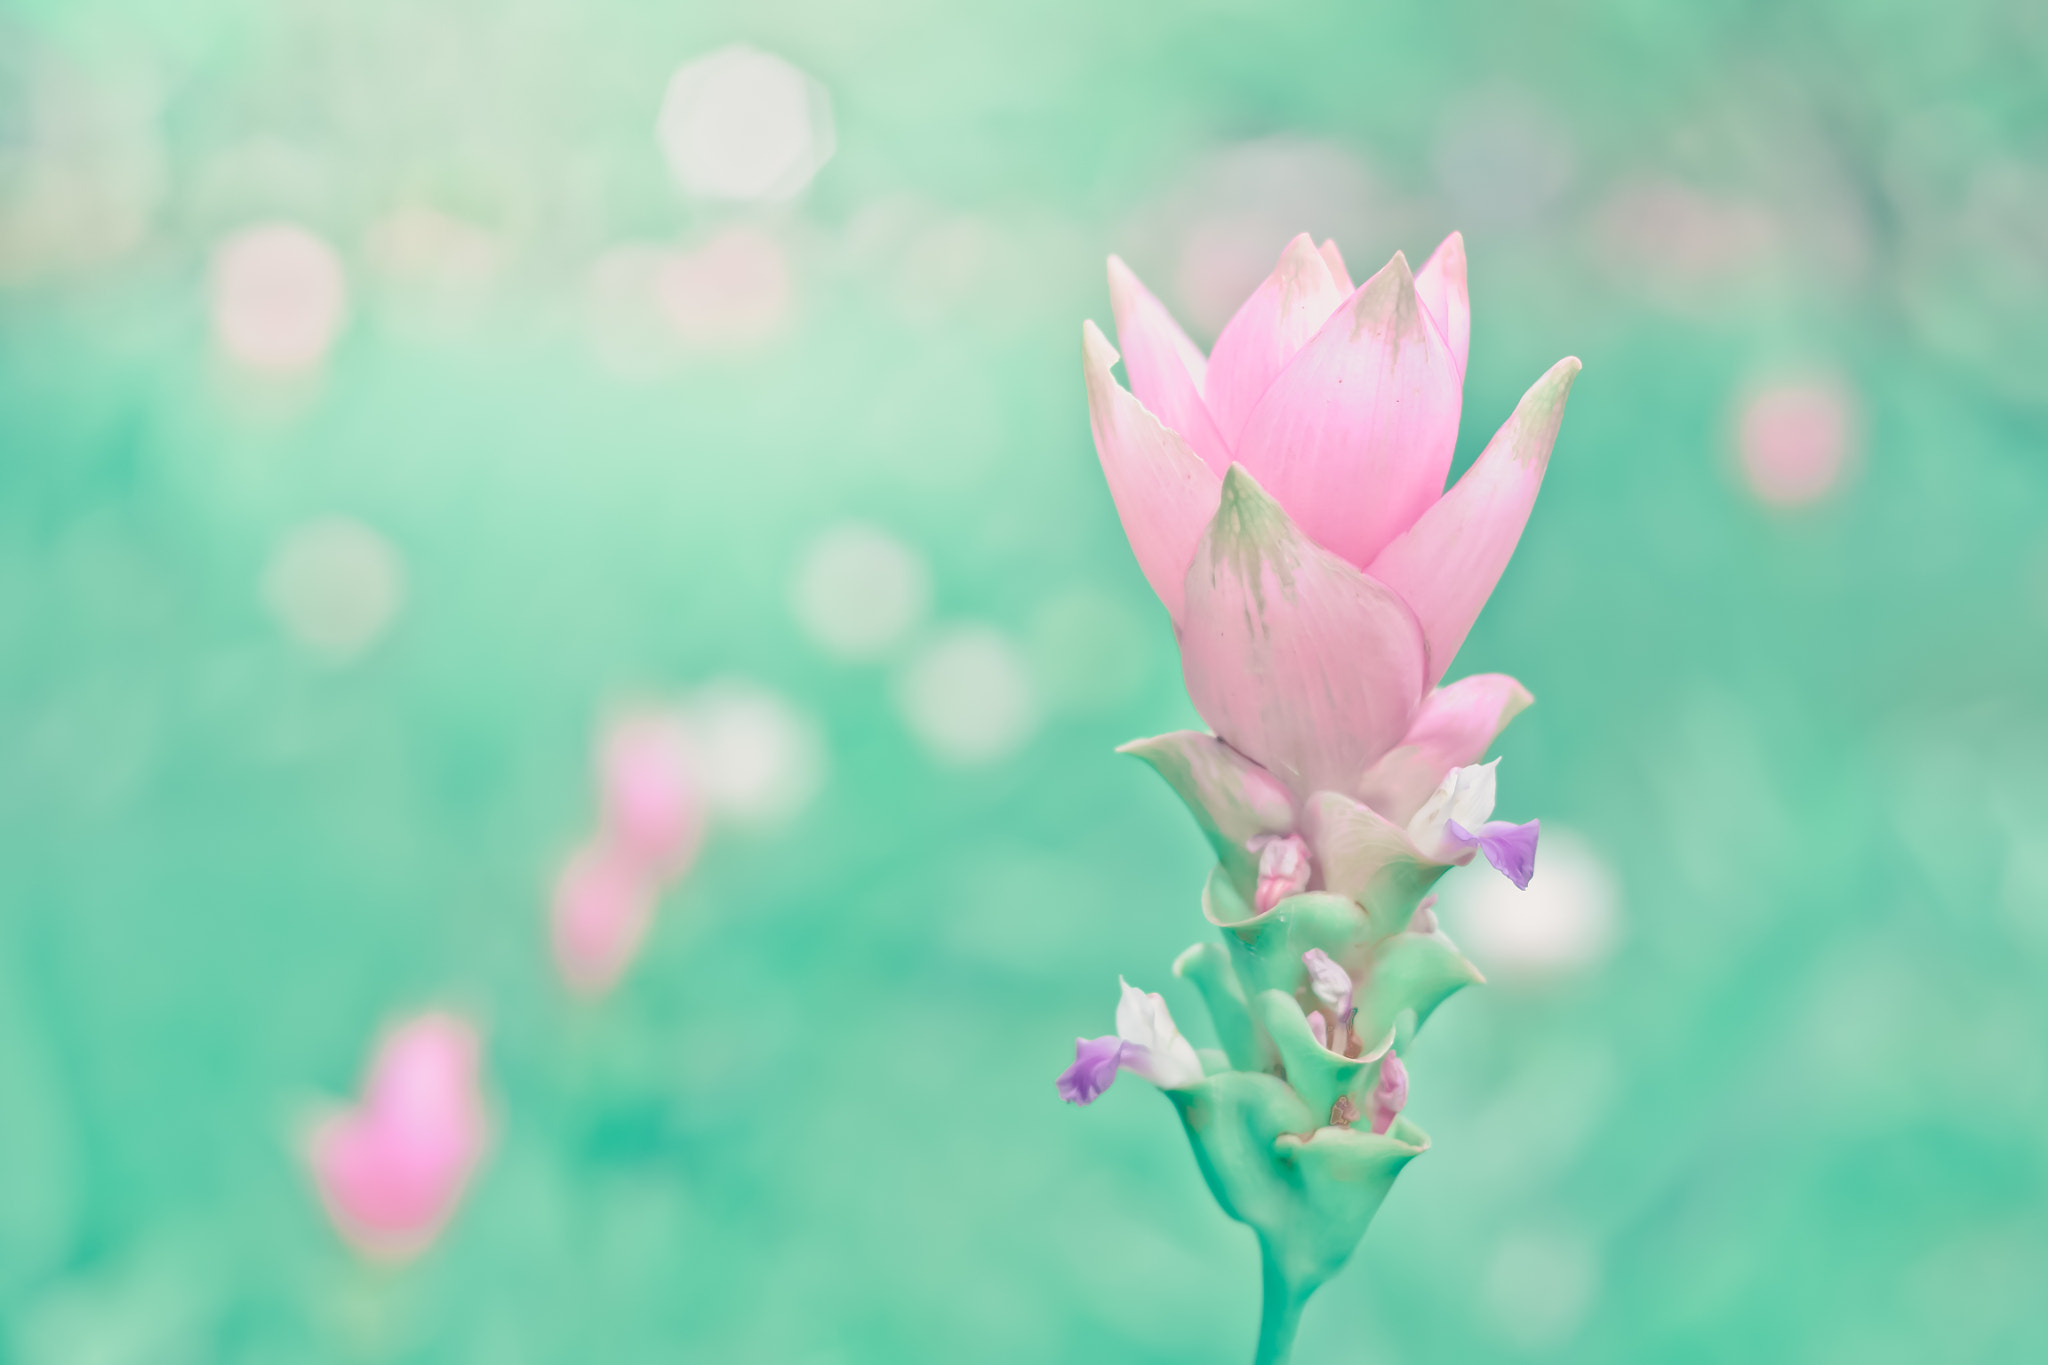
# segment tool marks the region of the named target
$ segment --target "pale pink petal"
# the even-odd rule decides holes
[[[1402,743],[1377,762],[1359,787],[1359,798],[1395,824],[1405,825],[1451,769],[1477,763],[1506,724],[1534,700],[1518,681],[1504,674],[1472,675],[1428,694]]]
[[[1342,295],[1348,296],[1355,288],[1336,243],[1327,238],[1319,247],[1319,251],[1328,267],[1333,280]]]
[[[1317,334],[1345,298],[1323,255],[1305,232],[1290,241],[1276,268],[1224,327],[1211,353],[1205,392],[1210,410],[1225,441],[1234,446],[1268,388],[1298,351]]]
[[[1438,247],[1415,277],[1416,291],[1424,307],[1446,340],[1460,376],[1465,373],[1469,346],[1470,312],[1466,257],[1461,233],[1452,232]]]
[[[1515,411],[1459,482],[1371,563],[1371,574],[1395,589],[1414,608],[1429,640],[1430,682],[1434,683],[1448,668],[1511,557],[1540,487],[1572,383],[1582,364],[1570,356],[1554,365],[1521,399]]]
[[[1458,425],[1461,378],[1442,337],[1424,314],[1404,257],[1397,252],[1390,264],[1360,287],[1272,383],[1236,441],[1237,459],[1293,516],[1311,540],[1361,568],[1440,496],[1450,463]]]
[[[1220,505],[1188,572],[1181,643],[1185,678],[1191,699],[1219,737],[1278,777],[1299,797],[1321,789],[1353,791],[1370,766],[1405,734],[1421,701],[1426,660],[1418,625],[1398,595],[1309,541],[1242,467],[1233,466],[1224,481]]]
[[[1109,286],[1123,360],[1133,395],[1167,427],[1182,437],[1220,478],[1230,462],[1229,451],[1201,394],[1208,362],[1167,311],[1117,256],[1110,256],[1108,264]]]
[[[1110,370],[1119,356],[1091,321],[1083,328],[1084,366],[1092,429],[1103,471],[1132,550],[1150,585],[1177,623],[1181,618],[1185,578],[1197,544],[1216,509],[1221,480],[1189,446],[1116,382]]]
[[[610,990],[639,951],[652,919],[658,892],[646,867],[611,843],[599,840],[573,854],[556,883],[551,911],[551,941],[556,965],[566,983],[579,994],[596,996]]]

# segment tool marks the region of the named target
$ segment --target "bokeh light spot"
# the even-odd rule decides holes
[[[404,590],[403,564],[397,551],[380,534],[356,521],[336,517],[311,522],[290,532],[277,549],[262,577],[262,598],[295,641],[316,654],[341,663],[362,654],[385,632],[402,605]]]
[[[928,644],[899,679],[898,701],[911,732],[934,757],[949,764],[970,765],[992,762],[1016,752],[1035,729],[1038,710],[1029,674],[1021,655],[1004,634],[986,625],[965,625],[952,628]]]
[[[211,276],[211,306],[215,334],[223,350],[238,363],[260,370],[291,371],[312,368],[324,358],[345,320],[347,295],[344,271],[338,255],[322,238],[292,223],[273,223],[249,227],[225,239],[214,252]]]
[[[808,637],[828,654],[851,662],[880,658],[921,622],[930,602],[930,575],[924,560],[916,552],[882,530],[862,523],[847,523],[826,530],[805,550],[791,586],[791,605],[797,621]]]
[[[669,80],[657,120],[657,135],[672,174],[685,191],[704,198],[739,201],[780,200],[798,193],[834,152],[834,138],[829,96],[816,82],[781,58],[743,45],[733,45],[681,66]]]
[[[1839,485],[1850,463],[1856,424],[1853,403],[1844,385],[1829,381],[1776,383],[1755,393],[1742,404],[1736,424],[1740,468],[1750,490],[1760,501],[1775,507],[1798,507],[1821,501]]]
[[[699,349],[740,349],[763,342],[776,332],[788,311],[793,289],[787,255],[773,238],[753,229],[737,228],[720,234],[695,251],[666,254],[657,269],[653,286],[664,314],[682,342]]]
[[[687,700],[684,706],[694,775],[700,782],[707,805],[717,813],[742,823],[773,824],[795,816],[813,799],[824,783],[828,757],[821,728],[815,719],[778,694],[749,682],[729,678],[708,684]]]

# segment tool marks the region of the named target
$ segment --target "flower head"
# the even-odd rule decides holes
[[[1269,278],[1228,324],[1206,360],[1122,262],[1111,261],[1111,294],[1131,390],[1110,376],[1117,354],[1091,323],[1083,331],[1091,420],[1104,472],[1141,568],[1180,628],[1189,693],[1218,736],[1286,782],[1299,798],[1324,788],[1358,795],[1371,768],[1402,743],[1504,569],[1535,500],[1578,361],[1565,359],[1537,382],[1475,463],[1451,490],[1443,489],[1457,432],[1469,321],[1462,239],[1453,233],[1414,274],[1401,254],[1355,289],[1333,248],[1296,237]]]
[[[1117,1035],[1076,1040],[1076,1061],[1058,1078],[1057,1087],[1061,1098],[1080,1105],[1090,1104],[1113,1083],[1118,1069],[1129,1070],[1167,1091],[1200,1083],[1204,1073],[1199,1056],[1177,1028],[1161,995],[1140,991],[1120,978],[1121,996],[1116,1012]]]

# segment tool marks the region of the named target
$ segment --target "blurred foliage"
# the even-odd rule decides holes
[[[1052,1095],[1071,1037],[1107,1027],[1118,971],[1200,1015],[1167,964],[1201,933],[1202,844],[1167,791],[1111,745],[1189,723],[1169,630],[1125,549],[1090,448],[1076,354],[1080,318],[1108,319],[1101,257],[1117,250],[1213,336],[1190,241],[1336,234],[1357,272],[1465,229],[1476,304],[1461,465],[1559,354],[1586,362],[1532,529],[1454,671],[1511,670],[1540,700],[1504,738],[1504,811],[1578,830],[1617,871],[1622,932],[1604,964],[1465,993],[1415,1048],[1411,1112],[1436,1138],[1305,1322],[1302,1359],[2010,1361],[2048,1353],[2048,793],[2048,462],[2048,12],[2037,1],[1740,3],[1050,5],[482,3],[0,2],[0,1324],[0,1359],[25,1365],[309,1361],[1231,1361],[1248,1357],[1258,1300],[1253,1242],[1206,1195],[1168,1104],[1130,1084],[1084,1114]],[[545,886],[590,813],[587,742],[609,701],[748,676],[816,715],[830,744],[827,785],[790,823],[720,830],[619,993],[594,1007],[569,1001],[545,958]],[[293,1152],[308,1103],[347,1093],[382,1021],[442,1001],[484,1020],[498,1145],[443,1244],[398,1273],[359,1267],[324,1225]],[[802,548],[849,516],[878,524],[930,560],[936,624],[992,624],[1029,660],[1044,721],[1017,753],[965,767],[928,757],[902,716],[905,660],[837,664],[799,630],[787,593]],[[709,209],[672,190],[651,128],[669,71],[734,40],[782,54],[830,90],[838,151],[802,198],[774,209]],[[348,269],[349,321],[320,374],[268,381],[235,370],[208,339],[206,262],[224,233],[280,217],[322,234]],[[737,223],[787,252],[793,311],[758,345],[694,351],[591,294],[591,263],[623,242],[692,246]],[[338,513],[374,526],[402,555],[407,596],[387,636],[346,665],[309,655],[265,612],[263,566],[294,525]],[[1857,396],[1859,460],[1833,497],[1790,512],[1760,506],[1735,472],[1734,411],[1750,385],[1798,372],[1835,375]],[[477,269],[413,271],[380,242],[407,207],[465,226]]]

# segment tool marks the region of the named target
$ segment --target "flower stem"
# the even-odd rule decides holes
[[[1310,1291],[1296,1288],[1284,1273],[1273,1253],[1261,1238],[1264,1299],[1257,1350],[1253,1365],[1287,1365],[1298,1329],[1301,1313]]]

